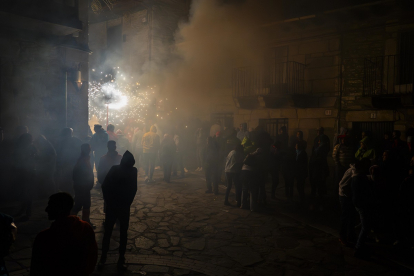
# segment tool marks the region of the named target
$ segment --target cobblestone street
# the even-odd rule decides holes
[[[306,275],[398,275],[397,269],[383,260],[375,259],[369,262],[353,258],[353,249],[341,246],[336,237],[324,231],[317,229],[278,211],[278,205],[269,200],[267,212],[252,212],[235,207],[234,192],[231,196],[232,206],[224,206],[224,187],[220,188],[219,196],[205,194],[205,181],[202,173],[189,173],[185,179],[175,179],[169,184],[157,180],[163,178],[158,170],[155,177],[156,183],[144,185],[141,176],[139,182],[138,193],[131,208],[131,218],[128,236],[127,261],[130,269],[125,275]],[[28,222],[17,222],[18,229],[18,239],[13,247],[11,255],[6,258],[6,265],[13,275],[28,275],[31,253],[31,245],[37,233],[51,225],[44,210],[47,202],[36,202],[34,216]],[[93,202],[91,212],[91,220],[96,226],[96,238],[100,249],[103,235],[103,202],[100,189],[93,189]],[[104,271],[92,275],[117,275],[115,265],[117,258],[119,231],[115,230],[111,242],[111,253]],[[6,208],[3,212],[13,213]]]

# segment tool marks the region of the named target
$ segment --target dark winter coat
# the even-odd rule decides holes
[[[171,138],[166,138],[162,141],[161,146],[161,148],[160,152],[162,160],[163,159],[173,159],[176,152],[176,145],[173,139]]]
[[[97,260],[98,252],[94,231],[89,223],[81,220],[75,216],[69,216],[66,218],[57,220],[53,222],[50,228],[43,231],[36,236],[33,246],[30,273],[31,276],[71,276],[75,275],[84,276],[90,275],[94,271]]]
[[[133,201],[137,190],[137,179],[138,173],[137,168],[134,168],[135,160],[132,154],[128,151],[126,151],[123,156],[120,165],[116,165],[111,168],[103,181],[102,186],[103,195],[107,208],[118,209],[122,209],[129,208]]]

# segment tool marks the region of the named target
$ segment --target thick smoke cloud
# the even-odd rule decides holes
[[[176,60],[169,65],[164,75],[162,93],[174,101],[176,105],[194,115],[209,112],[212,97],[231,95],[231,75],[233,67],[246,66],[263,63],[269,46],[269,35],[262,26],[266,23],[276,21],[280,18],[278,14],[278,1],[252,0],[238,1],[199,0],[193,2],[188,23],[182,24],[177,31],[175,48]]]

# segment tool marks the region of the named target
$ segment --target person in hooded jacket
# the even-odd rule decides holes
[[[120,236],[119,257],[117,265],[118,270],[126,271],[125,262],[125,257],[127,241],[127,232],[129,227],[130,211],[130,207],[133,201],[137,191],[137,184],[138,170],[134,167],[135,161],[134,156],[127,150],[122,157],[120,165],[116,165],[112,167],[106,176],[102,186],[103,196],[107,207],[105,215],[105,231],[102,243],[102,254],[99,263],[98,269],[101,270],[106,262],[107,256],[109,250],[110,240],[116,220],[118,219],[120,223]]]
[[[91,191],[94,185],[94,175],[92,167],[90,160],[90,155],[91,148],[89,144],[83,144],[81,147],[81,155],[77,163],[74,168],[73,173],[73,186],[75,193],[75,203],[72,211],[72,215],[77,215],[80,210],[82,210],[82,219],[89,223],[93,226],[89,219],[90,215],[91,199]]]
[[[95,134],[93,134],[92,139],[91,137],[90,144],[91,148],[94,153],[94,156],[92,164],[94,164],[96,169],[99,167],[99,163],[100,159],[106,152],[106,148],[109,137],[107,133],[102,127],[101,125],[97,124],[94,127]]]
[[[160,146],[160,138],[158,134],[157,133],[157,129],[154,125],[150,127],[150,131],[144,134],[142,139],[143,153],[143,158],[146,178],[145,176],[145,183],[149,183],[153,182],[153,175],[155,167],[155,163]]]
[[[94,231],[89,223],[81,220],[76,216],[71,216],[70,212],[73,206],[73,199],[71,195],[64,192],[60,192],[50,196],[48,204],[45,210],[48,214],[48,220],[55,220],[48,229],[44,230],[37,235],[33,244],[30,272],[30,276],[75,276],[73,275],[85,276],[90,275],[94,271],[97,260],[98,250]]]

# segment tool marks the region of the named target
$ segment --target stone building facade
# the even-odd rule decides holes
[[[86,137],[88,130],[88,61],[89,49],[87,45],[88,41],[88,1],[70,0],[55,0],[39,1],[7,1],[1,5],[0,10],[1,17],[0,54],[0,124],[4,129],[6,135],[12,135],[15,127],[19,125],[26,125],[34,137],[40,134],[45,135],[53,141],[61,129],[66,126],[73,128],[77,136]]]
[[[323,126],[331,138],[339,127],[347,127],[358,133],[364,130],[370,130],[380,139],[385,131],[397,129],[403,132],[412,127],[414,59],[413,35],[414,31],[413,10],[411,1],[394,1],[362,1],[354,5],[341,5],[333,7],[317,6],[322,9],[310,13],[305,10],[299,11],[277,22],[270,22],[261,27],[267,29],[271,35],[271,44],[267,46],[273,53],[262,67],[235,68],[233,74],[232,91],[226,90],[212,102],[211,118],[218,118],[236,125],[245,122],[252,128],[262,125],[276,137],[278,128],[286,124],[290,135],[295,135],[297,130],[302,130],[309,143],[316,135],[316,128]]]

